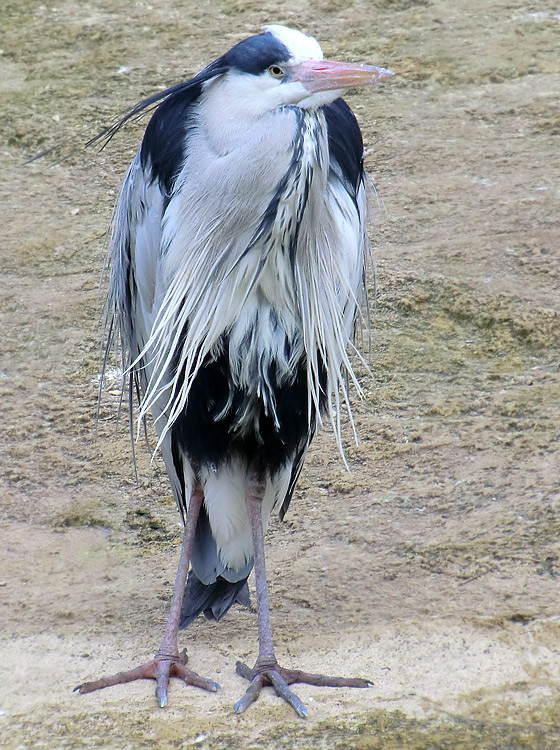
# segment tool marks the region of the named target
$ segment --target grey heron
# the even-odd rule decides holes
[[[248,602],[247,577],[255,567],[259,654],[253,669],[239,662],[236,671],[250,683],[234,709],[241,713],[268,684],[303,717],[308,712],[288,685],[297,682],[331,686],[368,687],[369,680],[316,675],[281,667],[275,657],[269,612],[263,536],[272,512],[286,513],[312,437],[326,414],[340,447],[340,410],[348,400],[347,383],[356,381],[348,353],[364,273],[366,204],[362,137],[356,118],[341,96],[347,88],[379,82],[393,73],[381,67],[327,61],[316,39],[284,26],[273,25],[239,43],[192,78],[137,104],[109,133],[109,137],[129,119],[153,108],[140,148],[126,175],[113,218],[110,252],[111,268],[107,309],[111,335],[120,337],[130,378],[140,397],[140,418],[151,412],[170,483],[184,522],[184,537],[167,627],[156,658],[138,668],[77,687],[83,693],[140,678],[155,678],[158,705],[165,706],[170,675],[213,692],[218,684],[191,671],[178,648],[178,631],[200,614],[218,621],[236,601]]]

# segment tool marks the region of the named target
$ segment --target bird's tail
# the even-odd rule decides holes
[[[179,628],[184,629],[202,612],[208,620],[220,620],[235,602],[245,606],[249,606],[250,600],[247,578],[232,583],[219,575],[215,581],[208,584],[202,583],[191,569],[188,578],[181,612]]]

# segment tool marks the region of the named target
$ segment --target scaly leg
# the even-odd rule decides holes
[[[192,493],[186,518],[180,557],[166,630],[159,649],[153,660],[131,670],[82,684],[74,689],[81,694],[87,693],[113,685],[143,679],[156,679],[156,698],[160,707],[167,706],[167,692],[170,676],[180,677],[185,683],[213,692],[220,689],[219,685],[213,681],[200,676],[186,667],[187,659],[186,649],[179,653],[178,646],[178,631],[181,609],[190,561],[193,539],[200,508],[204,498],[202,489],[198,488]]]
[[[243,712],[251,703],[257,699],[264,684],[273,686],[277,695],[291,705],[300,717],[304,718],[309,714],[299,698],[288,686],[297,682],[320,686],[369,688],[373,683],[367,679],[335,677],[303,672],[299,670],[290,670],[279,666],[274,653],[267,586],[261,507],[264,490],[264,480],[255,473],[249,472],[246,489],[247,505],[251,527],[254,551],[254,561],[258,614],[259,653],[253,670],[241,662],[237,663],[236,670],[239,675],[249,680],[250,684],[243,697],[235,704],[234,709],[237,713]]]

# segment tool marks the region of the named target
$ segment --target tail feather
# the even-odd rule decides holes
[[[249,606],[250,600],[247,577],[235,582],[231,582],[220,576],[213,582],[209,584],[202,583],[191,569],[188,578],[181,612],[179,628],[183,629],[193,622],[199,614],[203,613],[208,620],[218,621],[223,617],[233,604],[237,602],[243,606]]]
[[[216,543],[210,524],[206,508],[203,504],[200,510],[193,542],[191,562],[196,578],[204,584],[210,585],[220,576],[233,583],[247,579],[253,567],[253,558],[248,559],[243,567],[235,569],[227,567],[220,559]]]

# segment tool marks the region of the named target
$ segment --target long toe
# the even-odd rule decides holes
[[[121,672],[92,681],[83,683],[74,688],[74,692],[78,692],[84,694],[98,690],[118,684],[122,684],[140,679],[156,679],[156,671],[157,663],[155,659],[151,661],[128,671]]]
[[[289,704],[301,718],[306,718],[308,714],[307,710],[299,698],[288,686],[288,684],[282,675],[274,669],[270,673],[271,681],[277,695]]]
[[[191,685],[211,692],[218,692],[222,687],[217,682],[201,676],[184,665],[177,663],[173,663],[171,670],[171,675],[182,679],[187,685]]]
[[[290,670],[285,668],[279,667],[279,671],[284,678],[289,684],[300,683],[326,687],[338,687],[367,688],[373,686],[373,682],[367,679],[361,678],[349,678],[304,672],[299,670]]]
[[[241,713],[245,711],[247,707],[259,697],[262,688],[266,681],[266,674],[257,674],[250,682],[250,684],[242,698],[234,705],[234,711],[237,713]]]

